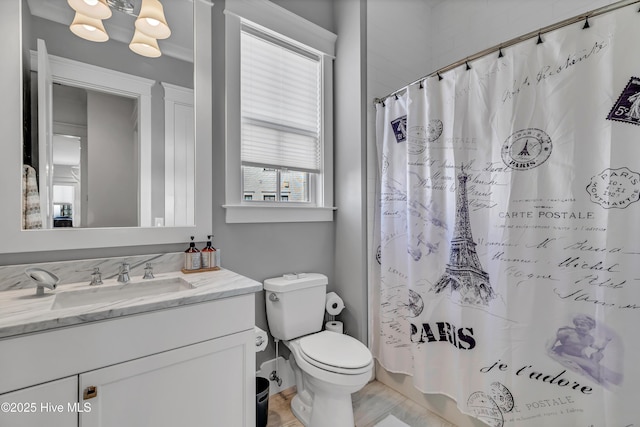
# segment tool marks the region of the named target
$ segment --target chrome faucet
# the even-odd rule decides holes
[[[118,276],[117,281],[125,284],[129,282],[130,280],[129,274],[130,272],[130,265],[129,263],[123,262],[120,267],[119,273]]]
[[[35,282],[37,286],[36,295],[40,296],[44,294],[44,288],[55,290],[60,280],[56,275],[50,272],[43,269],[39,268],[30,267],[25,270],[25,274],[29,277]]]

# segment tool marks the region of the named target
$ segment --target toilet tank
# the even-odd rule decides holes
[[[314,273],[306,273],[304,274],[289,274],[279,277],[265,280],[264,285],[267,317],[270,333],[274,338],[282,340],[289,340],[320,331],[323,323],[325,306],[326,290],[328,280],[325,275]]]

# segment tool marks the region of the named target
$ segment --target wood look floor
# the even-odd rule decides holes
[[[377,381],[372,381],[361,390],[352,396],[355,422],[355,427],[372,427],[390,414],[412,427],[456,427],[408,399],[394,390]],[[290,410],[290,401],[295,395],[295,386],[280,393],[272,395],[269,399],[269,410],[267,427],[304,427],[297,419]]]

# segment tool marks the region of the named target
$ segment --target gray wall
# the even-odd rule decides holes
[[[279,276],[287,272],[318,272],[329,276],[330,290],[334,285],[334,254],[335,242],[333,222],[306,223],[239,224],[229,224],[225,222],[224,200],[225,182],[225,60],[224,56],[225,22],[223,13],[225,1],[216,1],[213,10],[213,113],[213,234],[213,246],[222,248],[221,259],[224,267],[261,282],[268,278]],[[332,15],[332,1],[305,0],[297,1],[273,1],[284,7],[298,5],[297,13],[309,20]],[[264,291],[256,294],[256,326],[268,331],[265,310]],[[265,351],[257,354],[257,368],[264,361],[274,358],[275,354],[272,339]],[[329,26],[327,22],[318,22],[318,24]],[[300,7],[300,2],[310,7]],[[286,353],[280,345],[280,353]]]
[[[111,39],[102,43],[94,43],[88,42],[74,35],[67,26],[58,23],[33,16],[32,19],[29,43],[32,50],[36,50],[37,39],[40,38],[46,41],[49,54],[55,55],[105,68],[113,69],[129,74],[186,87],[193,88],[193,64],[188,62],[165,55],[158,58],[147,58],[136,54],[130,50],[126,44]]]
[[[88,180],[87,227],[130,227],[138,225],[138,150],[132,117],[136,107],[134,99],[92,91],[87,91],[88,153],[87,169]]]
[[[335,289],[345,302],[346,308],[342,314],[346,332],[362,341],[367,342],[367,308],[366,215],[367,198],[366,189],[366,118],[364,114],[366,71],[365,55],[366,43],[366,2],[361,0],[343,0],[335,2],[335,16],[338,35],[335,66],[335,141],[334,152],[335,182],[336,222],[335,275]]]

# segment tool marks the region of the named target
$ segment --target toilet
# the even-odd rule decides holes
[[[324,318],[326,289],[329,280],[325,275],[314,273],[290,274],[264,281],[264,288],[266,295],[266,310],[269,329],[274,339],[282,341],[289,349],[291,353],[290,362],[296,378],[297,393],[291,403],[291,410],[305,427],[354,427],[354,420],[351,394],[361,389],[370,379],[373,367],[373,358],[368,348],[355,338],[337,332],[322,330]]]

